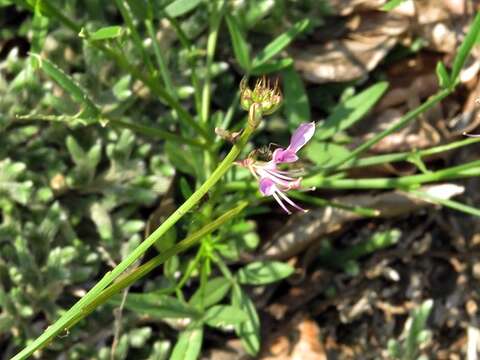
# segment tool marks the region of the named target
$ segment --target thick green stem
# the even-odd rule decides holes
[[[15,356],[12,360],[18,360],[27,358],[35,351],[49,342],[58,334],[68,329],[69,324],[75,321],[79,313],[84,312],[89,305],[101,294],[103,290],[119,277],[122,273],[138,259],[157,241],[189,211],[200,201],[203,197],[220,179],[228,170],[240,153],[255,129],[251,124],[259,121],[259,118],[249,121],[246,128],[237,143],[234,144],[231,150],[210,176],[198,189],[195,193],[173,213],[148,237],[121,262],[113,270],[109,272],[89,291],[60,318],[54,324],[47,328],[43,334],[31,343],[23,350]],[[251,116],[260,116],[260,111],[255,112],[256,106],[252,106],[251,112]]]

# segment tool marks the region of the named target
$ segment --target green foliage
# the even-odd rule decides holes
[[[425,301],[418,307],[413,310],[405,325],[403,332],[399,340],[390,339],[388,343],[388,350],[389,354],[393,359],[406,360],[410,360],[419,359],[418,354],[421,346],[428,342],[431,337],[431,332],[427,328],[427,321],[434,304],[432,299]]]
[[[402,4],[400,3],[407,1],[405,0],[389,0],[387,3],[382,6],[382,10],[388,11],[392,10],[398,6]]]
[[[286,85],[284,88],[284,110],[285,116],[288,122],[289,128],[292,131],[298,127],[302,123],[311,120],[310,105],[306,91],[302,80],[299,75],[292,66],[290,66],[282,71],[283,81]]]
[[[315,135],[315,139],[320,140],[328,139],[337,133],[348,128],[363,118],[366,114],[384,94],[388,87],[387,82],[380,82],[369,87],[360,93],[349,98],[337,106],[326,120],[318,126]]]
[[[88,35],[89,39],[93,41],[106,40],[117,38],[123,34],[123,28],[120,26],[110,26],[106,27],[103,27]]]
[[[237,275],[238,281],[242,284],[261,285],[271,283],[280,280],[289,276],[293,273],[294,269],[287,264],[279,262],[269,261],[264,261],[260,262],[254,262],[249,264],[238,271]]]
[[[306,30],[309,25],[309,19],[305,19],[298,22],[292,26],[289,30],[284,33],[280,35],[268,44],[253,58],[252,63],[253,71],[264,65],[271,59],[278,54],[290,44],[293,40],[293,39]]]
[[[233,271],[223,261],[238,261],[245,252],[255,251],[261,240],[254,222],[242,212],[249,201],[252,213],[267,212],[269,208],[258,204],[255,189],[247,186],[244,173],[231,165],[249,139],[245,132],[227,156],[222,142],[214,141],[214,128],[220,124],[231,124],[235,131],[245,127],[244,115],[236,111],[238,68],[232,65],[234,58],[245,76],[282,72],[284,86],[284,119],[290,131],[301,123],[314,120],[310,102],[313,98],[285,51],[292,42],[323,21],[324,9],[307,2],[293,5],[287,13],[284,1],[247,1],[243,2],[188,0],[143,1],[119,0],[107,5],[100,1],[15,1],[15,10],[26,11],[20,23],[0,29],[2,38],[26,38],[30,44],[30,56],[13,49],[0,60],[0,116],[0,338],[8,344],[11,354],[25,349],[14,359],[24,359],[38,349],[38,358],[195,359],[200,356],[205,332],[234,330],[250,356],[256,356],[260,348],[260,319],[247,288],[281,281],[294,273],[293,266],[278,261],[255,261]],[[399,179],[363,182],[345,177],[344,168],[412,159],[421,168],[423,156],[474,143],[472,139],[410,154],[403,153],[359,159],[359,155],[383,137],[409,123],[453,91],[460,72],[479,34],[478,15],[454,60],[450,75],[442,63],[436,67],[442,92],[404,116],[398,124],[351,151],[335,137],[363,119],[387,90],[387,82],[351,83],[351,93],[318,126],[315,139],[305,150],[305,156],[323,171],[305,180],[313,186],[367,188],[414,186],[431,181],[479,175],[480,164],[474,163],[430,173],[425,166],[422,174]],[[392,230],[374,234],[371,239],[343,251],[330,250],[318,257],[337,260],[331,266],[352,272],[358,258],[395,244],[400,233]],[[312,195],[309,201],[318,206],[330,205],[364,214],[375,214],[375,209],[362,209],[324,202]],[[456,202],[429,200],[478,216],[478,209]],[[144,242],[146,219],[158,210],[159,217]],[[416,348],[421,331],[406,338],[406,348]],[[239,180],[244,185],[243,192],[231,188]],[[111,336],[113,326],[119,332],[113,347]],[[13,2],[0,0],[0,6],[10,6]],[[425,327],[419,319],[412,328]]]

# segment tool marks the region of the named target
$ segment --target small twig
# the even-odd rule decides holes
[[[118,343],[120,336],[122,323],[120,322],[122,321],[123,309],[125,304],[129,289],[129,287],[123,291],[122,298],[122,300],[120,306],[114,310],[115,317],[114,328],[114,337],[112,343],[110,355],[110,360],[115,360],[115,352],[118,345]]]

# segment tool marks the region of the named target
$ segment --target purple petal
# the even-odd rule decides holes
[[[313,136],[315,131],[315,122],[311,122],[309,123],[303,123],[296,129],[291,138],[290,144],[287,149],[295,153],[301,149]]]
[[[294,162],[298,160],[298,156],[295,153],[295,152],[290,149],[283,149],[279,148],[274,151],[272,156],[272,160],[276,163],[289,163]]]
[[[261,178],[259,182],[259,189],[261,193],[265,196],[270,196],[274,193],[276,189],[276,185],[275,184],[271,179],[267,178]]]

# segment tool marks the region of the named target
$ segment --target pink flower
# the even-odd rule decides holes
[[[277,163],[290,163],[294,162],[298,160],[298,156],[295,154],[313,137],[315,130],[315,125],[314,121],[309,123],[303,123],[296,129],[291,138],[289,146],[285,149],[281,148],[276,149],[273,154],[273,160]]]
[[[289,199],[285,193],[293,189],[301,189],[300,183],[302,178],[295,178],[294,171],[284,171],[277,168],[277,164],[282,163],[292,163],[299,159],[296,154],[313,136],[315,128],[315,123],[302,123],[292,136],[289,146],[285,149],[280,148],[275,150],[270,161],[266,162],[257,160],[251,155],[242,161],[238,162],[237,164],[248,169],[259,182],[259,190],[265,196],[272,196],[287,214],[291,214],[291,212],[287,207],[284,202],[301,211],[307,211],[299,206]]]

